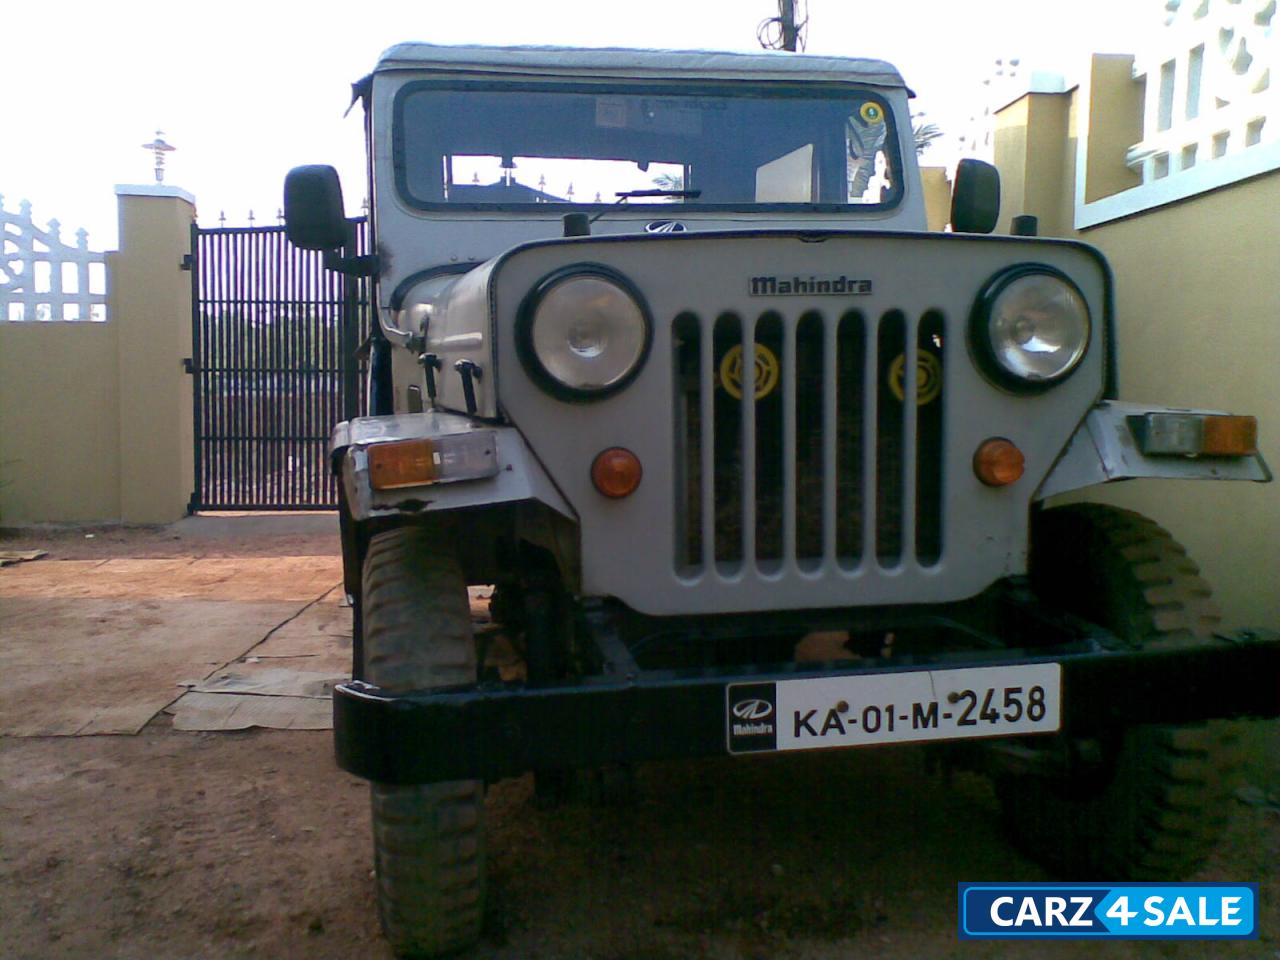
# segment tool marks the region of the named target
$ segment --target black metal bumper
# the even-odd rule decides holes
[[[470,778],[494,780],[536,769],[584,767],[665,758],[726,754],[726,687],[730,684],[1052,662],[1062,665],[1062,731],[1082,736],[1124,724],[1189,722],[1213,718],[1280,716],[1280,633],[1244,631],[1196,646],[1157,650],[1114,650],[1085,639],[1051,648],[988,651],[828,665],[800,662],[766,672],[722,671],[640,671],[589,678],[572,685],[531,688],[496,684],[461,690],[386,695],[377,687],[357,680],[337,686],[333,702],[337,760],[341,768],[371,780],[398,783],[432,782]]]

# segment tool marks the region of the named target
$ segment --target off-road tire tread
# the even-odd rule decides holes
[[[1076,785],[1033,776],[999,778],[997,789],[1013,839],[1023,851],[1058,874],[1071,879],[1153,880],[1186,877],[1200,867],[1219,837],[1230,809],[1230,794],[1239,757],[1233,728],[1223,722],[1174,726],[1142,725],[1125,730],[1114,775],[1101,790],[1084,797],[1072,793]],[[1209,587],[1183,549],[1160,525],[1134,512],[1099,504],[1078,504],[1046,510],[1038,519],[1033,545],[1032,581],[1040,595],[1108,628],[1139,648],[1178,646],[1203,641],[1216,630],[1220,617]]]
[[[456,952],[473,945],[480,935],[484,896],[483,785],[476,780],[424,785],[371,784],[371,795],[377,898],[383,930],[398,957],[430,957]],[[365,679],[391,692],[473,683],[477,675],[467,588],[450,545],[423,528],[404,527],[374,535],[366,555],[363,578]]]

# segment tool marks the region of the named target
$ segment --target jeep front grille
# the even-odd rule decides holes
[[[730,311],[714,317],[685,312],[674,320],[676,571],[685,578],[711,571],[730,578],[752,563],[765,576],[794,567],[802,573],[836,565],[854,571],[870,562],[891,570],[910,556],[926,568],[942,558],[944,318],[935,310],[914,318],[894,309],[876,317],[853,311],[834,316],[811,310],[793,317],[771,310],[751,319]]]

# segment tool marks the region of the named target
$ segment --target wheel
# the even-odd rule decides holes
[[[1140,725],[1117,731],[1101,742],[1069,745],[1072,752],[1089,758],[1070,776],[1028,775],[1000,777],[996,784],[1006,823],[1018,847],[1057,874],[1073,879],[1171,879],[1188,875],[1201,864],[1217,840],[1229,810],[1234,751],[1222,723],[1178,726]],[[1040,597],[1106,628],[1134,644],[1146,647],[1192,643],[1210,636],[1220,617],[1196,565],[1164,529],[1139,514],[1102,505],[1080,504],[1044,511],[1033,528],[1032,583]]]
[[[458,951],[479,939],[484,891],[483,784],[469,780],[425,785],[371,784],[371,800],[378,909],[384,933],[398,956],[431,956]],[[468,594],[454,554],[441,548],[440,537],[420,528],[405,527],[373,536],[363,566],[364,679],[391,692],[475,683],[476,667]]]

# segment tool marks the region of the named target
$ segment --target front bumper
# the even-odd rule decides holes
[[[616,641],[605,653],[606,672],[571,684],[539,687],[487,684],[468,689],[388,695],[376,686],[355,680],[335,689],[334,718],[337,760],[343,769],[370,780],[394,783],[424,783],[463,779],[495,780],[532,770],[583,767],[667,758],[719,755],[727,753],[726,689],[732,683],[764,684],[791,680],[1043,663],[1062,665],[1062,733],[1084,737],[1134,723],[1184,723],[1216,718],[1280,716],[1280,633],[1242,631],[1197,645],[1175,649],[1139,650],[1117,647],[1115,638],[1100,632],[1046,647],[955,652],[920,658],[907,656],[836,664],[796,663],[755,671],[746,668],[667,671],[639,670]]]

